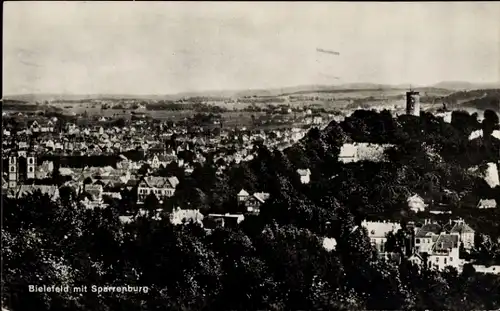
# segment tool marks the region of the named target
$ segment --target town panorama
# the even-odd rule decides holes
[[[484,60],[488,46],[478,44],[475,57],[465,52],[455,64],[452,56],[460,53],[460,36],[447,36],[455,30],[439,31],[409,25],[420,18],[430,23],[434,15],[469,16],[478,22],[474,36],[487,36],[482,23],[500,23],[489,15],[500,6],[461,4],[284,3],[280,4],[166,3],[105,3],[28,2],[6,5],[4,52],[4,94],[2,106],[2,310],[214,310],[500,310],[500,82],[479,82],[464,63]],[[443,77],[440,82],[418,83],[420,66],[405,65],[369,58],[379,69],[376,80],[358,62],[365,63],[374,29],[388,31],[378,38],[394,54],[408,55],[407,63],[420,62],[420,55],[434,64],[421,75]],[[432,42],[422,38],[432,36],[451,41],[447,57],[404,50],[408,43],[397,30],[418,41],[415,46],[424,50]],[[373,26],[345,25],[335,36],[337,22],[313,18],[330,14],[341,20],[342,13]],[[226,90],[202,91],[221,81],[228,84]],[[457,78],[452,79],[442,73],[449,61]],[[286,41],[287,36],[301,42],[318,42],[313,46]],[[330,71],[310,74],[312,66]],[[400,74],[396,82],[377,82]],[[488,71],[482,67],[477,77],[485,77]],[[26,16],[27,23],[13,17]],[[356,35],[344,28],[355,27]],[[119,34],[126,28],[130,37]],[[392,70],[398,74],[380,74]]]

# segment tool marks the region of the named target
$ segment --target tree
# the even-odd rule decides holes
[[[151,170],[151,166],[149,164],[145,163],[145,165],[144,163],[138,171],[138,174],[141,176],[143,176],[147,174]]]
[[[154,217],[156,214],[156,210],[160,207],[160,203],[156,195],[157,194],[151,193],[147,194],[149,195],[145,198],[144,203],[144,208],[147,212],[150,217]]]

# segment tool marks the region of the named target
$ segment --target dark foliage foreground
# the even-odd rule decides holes
[[[107,209],[86,210],[78,206],[75,194],[63,192],[58,203],[39,193],[23,199],[3,199],[2,256],[2,305],[12,310],[385,310],[491,310],[500,308],[500,276],[476,274],[471,266],[466,265],[462,274],[452,269],[441,272],[420,269],[405,262],[398,265],[377,260],[365,230],[358,227],[360,220],[369,217],[406,221],[416,216],[403,204],[407,194],[414,193],[453,201],[454,213],[472,221],[475,229],[494,238],[499,236],[497,211],[478,212],[468,209],[464,202],[485,196],[498,198],[498,190],[485,186],[481,179],[468,173],[468,168],[498,160],[498,140],[487,135],[477,141],[468,141],[468,135],[481,127],[486,134],[498,127],[498,117],[490,115],[482,125],[467,114],[455,113],[451,125],[426,114],[420,118],[404,117],[394,120],[389,113],[358,112],[340,124],[333,122],[323,131],[314,129],[299,143],[284,152],[272,152],[261,146],[256,161],[232,167],[226,176],[216,176],[210,162],[196,169],[192,176],[183,178],[174,199],[183,204],[199,206],[208,211],[224,211],[231,207],[235,193],[243,187],[249,190],[271,192],[271,198],[261,207],[261,216],[247,217],[238,229],[216,229],[210,235],[197,225],[172,226],[167,219],[155,221],[146,215],[129,224],[121,224],[118,217],[125,205],[134,205],[129,197]],[[337,155],[345,139],[395,145],[386,152],[393,162],[383,163],[364,162],[345,165],[338,163]],[[148,286],[148,293],[35,293],[29,292],[29,285],[92,286]],[[310,168],[313,174],[310,185],[301,185],[295,173],[296,168]],[[337,240],[336,250],[328,252],[322,245],[325,235]],[[147,202],[147,209],[156,209],[155,202]],[[456,195],[449,198],[443,195],[445,189]],[[429,156],[429,150],[434,150],[436,156]]]

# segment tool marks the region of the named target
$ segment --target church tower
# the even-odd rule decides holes
[[[35,179],[36,161],[36,157],[34,153],[31,152],[27,154],[27,176],[26,174],[27,179]]]
[[[19,174],[18,169],[18,161],[16,154],[11,154],[9,157],[9,165],[8,182],[8,186],[9,188],[13,188],[17,187]]]

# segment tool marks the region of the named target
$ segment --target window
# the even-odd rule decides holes
[[[416,239],[416,243],[419,244],[420,244],[420,239]]]
[[[29,167],[28,170],[29,172],[33,172],[34,170],[34,168],[33,167]]]
[[[16,158],[12,157],[10,159],[10,164],[15,164],[15,159]]]
[[[436,261],[438,264],[439,260],[439,257],[436,257]]]
[[[447,262],[447,258],[444,258],[444,263],[446,266]]]
[[[450,257],[449,261],[450,260],[451,263],[453,261],[453,257]]]
[[[34,159],[30,157],[28,160],[29,165],[30,164],[34,164]]]
[[[15,172],[15,167],[13,166],[11,166],[10,169],[11,172]]]

